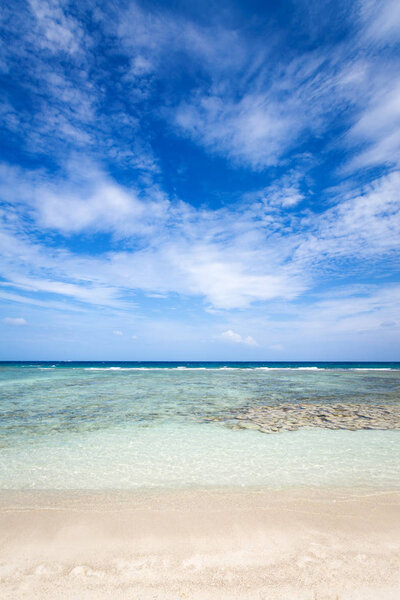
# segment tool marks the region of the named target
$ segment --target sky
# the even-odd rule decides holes
[[[0,360],[400,360],[400,35],[400,4],[398,0],[198,1],[3,0],[1,9],[0,94]]]

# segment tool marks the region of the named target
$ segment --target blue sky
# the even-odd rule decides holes
[[[2,4],[0,72],[2,137],[0,156],[0,359],[230,360],[400,360],[399,270],[400,220],[400,3],[396,0],[244,2],[71,2],[40,0],[6,2]]]

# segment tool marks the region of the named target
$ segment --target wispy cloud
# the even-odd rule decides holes
[[[265,302],[278,298],[293,300],[312,287],[327,267],[331,271],[345,259],[347,272],[359,273],[363,268],[363,261],[388,259],[399,247],[400,213],[397,197],[400,174],[394,173],[379,179],[356,194],[348,194],[333,206],[312,215],[307,207],[288,218],[285,205],[287,196],[279,196],[279,189],[264,189],[262,201],[254,203],[252,196],[247,203],[217,210],[195,209],[183,203],[173,204],[162,195],[146,204],[131,192],[99,174],[97,200],[85,199],[81,190],[73,190],[67,196],[62,180],[59,188],[52,181],[50,201],[47,184],[31,182],[26,184],[34,198],[43,198],[43,204],[37,208],[21,195],[19,207],[34,219],[28,240],[25,221],[5,213],[0,241],[3,246],[5,259],[1,271],[5,282],[28,293],[44,292],[72,298],[76,301],[123,308],[129,306],[125,298],[128,292],[140,290],[153,295],[174,293],[203,297],[208,305],[222,309],[244,308],[254,303]],[[126,247],[86,256],[63,248],[46,249],[40,241],[33,242],[36,226],[68,235],[81,231],[112,232]],[[296,202],[301,200],[295,188]]]
[[[311,229],[296,251],[296,256],[300,259],[308,257],[314,262],[323,262],[327,260],[356,256],[359,262],[373,257],[375,261],[380,256],[389,256],[399,250],[400,244],[400,206],[398,200],[398,192],[400,181],[400,172],[394,172],[388,175],[377,179],[355,194],[348,195],[343,198],[333,207],[328,209],[320,215],[318,219],[310,218]]]
[[[254,338],[250,336],[242,336],[232,330],[228,330],[220,334],[221,339],[226,340],[224,341],[232,342],[236,344],[242,344],[252,346],[256,346],[258,345]]]
[[[29,0],[29,5],[35,18],[35,24],[38,30],[40,42],[43,47],[53,52],[62,50],[70,53],[74,53],[78,51],[83,34],[77,21],[71,16],[66,14],[59,2],[52,0],[36,1],[38,0]]]
[[[224,97],[208,95],[195,96],[191,102],[182,104],[177,110],[176,117],[176,122],[180,129],[211,150],[226,155],[236,161],[247,163],[256,169],[276,164],[284,152],[288,150],[301,131],[302,125],[297,117],[295,120],[296,109],[282,111],[281,107],[278,101],[273,102],[261,95],[252,95],[248,94],[238,102],[228,101]]]
[[[27,324],[27,322],[24,318],[18,317],[12,318],[14,317],[6,317],[2,319],[2,322],[9,325],[18,326],[23,326]]]
[[[14,302],[29,310],[70,311],[74,316],[112,312],[122,319],[109,322],[105,331],[136,331],[136,325],[122,320],[132,315],[153,319],[164,306],[179,316],[163,325],[166,339],[179,330],[186,341],[205,325],[186,329],[179,320],[181,307],[208,320],[204,339],[219,339],[249,345],[255,338],[262,349],[286,352],[292,335],[306,335],[307,326],[344,333],[386,329],[380,323],[398,323],[389,296],[395,294],[400,234],[399,188],[400,184],[400,88],[397,26],[400,14],[393,0],[379,3],[361,0],[352,6],[339,3],[337,16],[327,6],[296,6],[290,15],[281,15],[279,3],[243,20],[241,8],[232,3],[228,13],[212,10],[200,20],[195,10],[133,2],[97,6],[32,0],[18,10],[6,9],[7,43],[1,48],[0,65],[8,80],[0,107],[7,155],[0,166],[0,299],[7,312]],[[369,290],[354,294],[353,285],[368,282]]]
[[[30,0],[29,7],[21,6],[19,11],[5,6],[4,34],[10,42],[2,47],[0,60],[7,72],[10,85],[5,91],[3,104],[0,108],[0,117],[3,125],[22,150],[37,156],[41,163],[50,163],[62,168],[67,157],[77,152],[86,157],[107,158],[111,157],[115,163],[145,173],[157,171],[156,160],[150,144],[140,133],[140,121],[131,109],[136,94],[136,103],[142,100],[142,82],[136,78],[131,81],[125,80],[125,90],[129,90],[129,102],[122,103],[116,93],[121,90],[121,84],[108,83],[104,63],[99,63],[96,58],[97,52],[95,40],[84,19],[70,6],[51,0],[41,2]],[[17,98],[28,97],[31,101],[13,106],[12,94]],[[101,28],[102,11],[99,7],[92,16]],[[103,49],[113,55],[114,47],[110,37],[110,44],[105,43]],[[107,32],[103,23],[102,35],[113,35]],[[94,8],[87,6],[89,13]],[[20,77],[21,68],[25,76]]]
[[[389,82],[384,82],[382,89],[376,92],[361,114],[358,120],[349,131],[349,140],[355,144],[359,143],[363,144],[361,151],[350,161],[349,168],[355,168],[380,165],[400,167],[400,79],[395,74]]]
[[[360,0],[359,4],[360,6],[359,15],[362,25],[363,37],[367,40],[385,45],[398,44],[398,32],[400,25],[400,8],[397,0],[385,0],[381,2],[374,0]]]

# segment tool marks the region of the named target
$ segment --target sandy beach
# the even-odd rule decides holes
[[[22,364],[0,370],[0,600],[17,600],[399,600],[400,594],[400,433],[398,429],[400,369],[378,367],[359,371],[357,366],[299,366],[277,369],[273,366],[228,367],[216,365],[123,365],[71,364],[46,367]]]
[[[188,598],[195,599],[336,600],[397,600],[400,593],[400,493],[339,490],[277,490],[199,490],[144,492],[0,492],[0,597],[12,600],[28,598],[77,600],[110,598],[144,600]]]

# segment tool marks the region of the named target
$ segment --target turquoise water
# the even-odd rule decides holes
[[[392,405],[400,403],[400,363],[0,363],[0,489],[94,489],[203,486],[351,486],[383,488],[400,488],[400,432],[395,430],[377,431],[334,431],[315,428],[269,435],[254,431],[229,429],[223,421],[215,423],[214,418],[229,415],[230,411],[268,404],[297,403],[363,403],[371,405]]]

